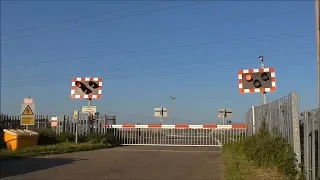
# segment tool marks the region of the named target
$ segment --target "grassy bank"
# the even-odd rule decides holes
[[[287,141],[278,134],[269,132],[267,126],[263,123],[261,128],[257,134],[253,136],[249,136],[245,138],[240,142],[229,144],[224,145],[223,150],[225,177],[226,180],[242,180],[249,179],[272,180],[296,179],[296,177],[302,180],[303,178],[296,167],[297,162],[296,160],[296,156],[291,145],[287,143]]]
[[[23,148],[16,151],[11,151],[6,148],[4,140],[2,135],[0,143],[1,147],[0,154],[1,152],[0,160],[11,158],[32,157],[53,154],[59,154],[75,152],[95,150],[99,149],[115,147],[120,145],[119,141],[114,135],[110,134],[91,134],[87,136],[81,136],[78,140],[78,144],[74,143],[75,139],[74,134],[68,133],[62,133],[58,135],[55,132],[46,130],[48,131],[39,131],[38,145],[36,146]]]
[[[0,152],[1,154],[0,159],[23,158],[21,157],[33,157],[45,155],[56,154],[61,154],[74,152],[87,151],[113,147],[109,144],[102,144],[82,143],[77,143],[79,144],[67,142],[66,143],[62,143],[51,145],[39,145],[31,147],[24,148],[16,151],[11,151],[6,149],[2,149]]]

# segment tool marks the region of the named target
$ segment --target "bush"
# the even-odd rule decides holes
[[[106,138],[103,135],[99,134],[91,134],[87,136],[82,136],[79,138],[79,142],[85,142],[95,144],[106,144],[107,142]]]
[[[59,143],[58,137],[57,137],[56,133],[52,131],[48,131],[42,130],[43,131],[38,131],[39,135],[38,141],[38,145],[50,145],[54,144]]]
[[[73,133],[67,132],[63,132],[65,133],[61,133],[58,137],[58,141],[61,142],[75,142],[75,135]]]
[[[5,149],[6,148],[6,144],[4,140],[4,136],[2,132],[0,135],[0,149]]]
[[[120,146],[121,145],[120,141],[115,135],[111,134],[106,134],[105,136],[108,142],[113,146]]]
[[[96,144],[109,144],[113,146],[119,146],[120,144],[116,137],[114,135],[110,134],[91,134],[87,136],[83,136],[79,138],[79,142],[83,142]]]
[[[262,127],[256,135],[250,137],[246,137],[243,142],[243,149],[245,154],[248,159],[253,161],[258,167],[264,167],[269,168],[276,167],[283,174],[290,179],[294,179],[297,177],[298,173],[296,166],[297,162],[295,153],[291,145],[287,143],[287,141],[278,134],[272,134],[267,128],[265,122]]]
[[[39,133],[38,145],[48,145],[60,143],[67,142],[74,142],[75,140],[75,135],[72,133],[68,132],[60,133],[58,136],[54,131],[46,130],[42,130],[37,132]]]
[[[63,133],[60,133],[58,136],[54,131],[46,130],[42,130],[38,131],[39,134],[38,145],[49,145],[66,142],[74,142],[75,140],[75,135],[71,133],[67,132]]]

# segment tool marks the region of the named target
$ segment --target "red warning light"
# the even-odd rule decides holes
[[[248,80],[248,82],[252,81],[252,76],[250,74],[246,74],[245,78],[247,82]]]
[[[80,88],[82,84],[80,83],[82,82],[77,81],[76,84],[76,86]]]

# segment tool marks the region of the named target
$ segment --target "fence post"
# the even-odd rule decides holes
[[[254,136],[255,134],[256,127],[255,122],[255,106],[252,106],[252,130]]]
[[[304,150],[303,148],[304,154],[304,164],[306,180],[309,180],[309,142],[308,144],[309,140],[309,129],[308,116],[307,111],[304,111],[304,119],[303,123],[304,127]]]
[[[316,120],[318,121],[316,121],[318,124],[318,151],[317,149],[318,157],[318,178],[320,178],[320,108],[319,106],[318,111],[316,115]]]
[[[37,127],[38,131],[40,128],[40,119],[42,119],[41,115],[40,118],[36,119],[38,120]]]
[[[294,152],[295,152],[297,156],[297,160],[300,165],[301,161],[301,154],[300,137],[299,119],[298,98],[298,97],[297,93],[291,92],[290,95],[292,105],[291,103],[292,110],[291,108],[292,119],[293,139],[293,144]]]
[[[314,142],[316,142],[315,137],[316,134],[315,129],[315,125],[314,123],[315,119],[314,115],[316,115],[312,112],[310,113],[311,119],[311,134],[312,146],[311,144],[312,150],[312,156],[311,154],[312,160],[312,179],[315,179],[316,177],[316,170],[317,172],[316,165],[316,158],[315,147],[316,143]]]

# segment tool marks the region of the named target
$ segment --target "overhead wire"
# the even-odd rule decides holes
[[[190,46],[196,45],[207,44],[205,43],[200,43],[202,44],[197,43],[195,44],[190,45],[192,44],[186,45],[187,46],[191,45]],[[148,49],[146,50],[142,50],[140,51],[145,51],[152,50],[150,51],[155,50],[157,49]],[[285,34],[288,35],[293,35],[297,33],[288,33],[290,34]],[[217,43],[224,43],[220,41],[221,42],[214,42]],[[260,37],[252,37],[255,38],[262,38]],[[27,64],[22,64],[22,66],[25,65]],[[11,67],[9,66],[4,66],[7,67]],[[298,12],[300,11],[296,11],[294,12]],[[282,14],[286,14],[288,13],[284,13]],[[209,42],[207,43],[211,43],[213,42]],[[168,48],[166,47],[164,48],[166,49]],[[55,60],[54,60],[55,62],[57,61]],[[21,64],[18,65],[21,66]],[[291,13],[293,12],[288,12]],[[313,32],[315,31],[310,31]],[[168,47],[171,48],[173,47]],[[163,48],[159,48],[162,49],[163,49]],[[40,62],[35,62],[38,63]],[[32,65],[34,64],[29,64]],[[303,11],[302,9],[301,11]],[[284,35],[283,33],[282,35]],[[173,48],[175,48],[174,46]],[[48,62],[47,60],[46,62]]]
[[[93,18],[105,15],[110,14],[116,13],[133,9],[135,9],[151,5],[160,3],[167,1],[165,0],[160,0],[140,5],[132,6],[125,8],[109,11],[95,14],[91,15],[83,16],[76,18],[65,20],[60,21],[46,24],[35,26],[23,29],[16,30],[7,32],[1,34],[1,36],[18,33],[31,30],[36,29],[53,26],[63,24],[81,20]]]
[[[241,19],[240,21],[246,21],[256,19],[268,18],[269,17],[278,16],[302,12],[309,11],[312,9],[301,9],[303,10],[294,11],[284,12],[277,14],[271,14],[246,18]],[[187,31],[191,29],[193,29],[205,27],[220,25],[226,23],[239,22],[239,19],[235,20],[230,20],[219,22],[221,24],[215,23],[211,23],[203,25],[191,26],[184,27],[174,31]],[[62,47],[75,47],[83,45],[79,43],[76,44],[70,44],[66,46],[63,45],[65,44],[58,44],[60,45],[50,47],[50,48],[27,51],[25,52],[15,52],[15,55],[23,54],[27,54],[33,52],[38,52],[50,50]],[[136,37],[148,35],[154,35],[164,33],[162,32],[150,32],[146,33],[143,33],[139,35],[135,35],[134,37]],[[99,40],[97,41],[92,41],[84,43],[85,44],[92,44],[108,42],[108,40]],[[133,36],[123,36],[121,37],[117,37],[117,39],[127,39]]]
[[[212,64],[222,62],[227,62],[225,58],[211,58],[213,59],[208,59],[208,60],[191,62],[185,61],[176,62],[172,63],[173,62],[162,64],[157,64],[145,65],[134,68],[135,67],[126,68],[122,68],[104,69],[106,68],[98,69],[94,69],[95,74],[96,73],[103,72],[118,72],[122,70],[137,70],[162,67],[160,68],[166,67],[170,67],[188,65],[194,65],[192,66],[199,64]],[[62,73],[56,74],[58,73],[54,73],[50,74],[46,74],[42,75],[39,78],[39,75],[35,76],[29,76],[21,78],[15,77],[10,78],[13,80],[33,79],[35,78],[40,79],[44,77],[50,77],[48,78],[54,77],[58,77],[62,75],[77,75],[74,73]],[[314,51],[300,52],[297,51],[302,49],[299,48],[298,49],[294,49],[291,51],[296,51],[296,52],[285,57],[290,57],[292,56],[297,57],[294,55],[302,55],[314,53]],[[249,57],[233,57],[238,60],[237,61],[239,64],[240,60],[247,60],[251,58],[252,58],[252,53],[249,53],[244,55]],[[269,58],[275,57],[279,57],[279,54],[269,54],[268,57]],[[83,72],[80,74],[92,73],[93,69],[89,71]],[[226,58],[229,59],[231,58]]]
[[[147,77],[162,75],[166,75],[183,74],[196,72],[194,66],[193,68],[185,69],[184,69],[181,71],[174,70],[174,72],[172,73],[144,73],[128,74],[123,76],[107,77],[108,78],[102,77],[104,80],[108,80],[126,78],[130,78],[139,75],[144,75]],[[37,84],[41,85],[59,83],[64,83],[67,81],[60,81],[62,80],[56,81],[52,81],[46,80],[48,81],[27,81],[15,82],[12,84],[5,84],[8,86],[3,86],[3,82],[1,85],[1,87],[9,87],[13,85],[14,86],[23,86],[23,84],[35,85]],[[224,69],[222,68],[230,67],[234,67],[234,65],[226,66],[221,66],[215,65],[214,68],[203,69],[202,67],[201,71],[203,72],[204,71],[210,71],[214,70],[214,72],[219,72],[224,71],[233,70],[237,71],[239,69],[230,68],[232,69]],[[312,61],[305,61],[301,64],[301,63],[294,64],[296,63],[276,64],[278,65],[273,64],[273,67],[277,68],[282,67],[288,67],[293,66],[300,65],[304,64],[308,62],[314,62]],[[258,63],[253,62],[245,64],[243,62],[242,65],[256,64]],[[281,60],[288,59],[292,60],[292,58],[294,57],[289,57],[291,58],[285,58]]]
[[[189,69],[181,73],[180,72],[176,73],[159,74],[155,73],[151,74],[148,75],[148,77],[151,75],[165,75],[182,74],[186,74],[192,72],[193,69]],[[295,65],[301,66],[302,64],[300,63],[292,63],[288,65],[288,63],[284,63],[286,64],[276,65],[276,69],[280,67],[286,68],[288,67],[297,66]],[[219,67],[214,71],[221,71],[234,70],[238,70],[236,69],[222,69]],[[206,97],[206,99],[210,98],[211,99],[221,99],[221,97]],[[110,112],[108,113],[112,113],[120,115],[124,115],[124,113],[114,112]],[[312,63],[314,61],[305,61],[303,64],[308,63],[308,62]],[[57,82],[49,82],[50,84],[53,83],[61,83],[61,81]],[[141,116],[137,114],[135,115],[142,117],[147,117],[143,115],[141,115]],[[223,99],[228,98],[234,98],[232,97],[223,97]],[[292,57],[288,57],[287,59],[292,60]],[[177,121],[180,118],[176,118]],[[184,119],[182,120],[186,121],[188,120]],[[32,82],[31,85],[34,85]],[[47,80],[46,84],[48,82]],[[134,114],[129,114],[132,115]],[[254,64],[256,64],[255,62]],[[213,70],[212,68],[211,70]],[[30,84],[29,82],[28,84]]]
[[[286,64],[284,65],[277,65],[277,67],[283,67],[286,66],[284,67],[293,66],[296,64],[291,64],[290,65]],[[192,68],[185,71],[189,72],[191,69],[192,71]],[[166,75],[171,75],[175,73],[170,73]],[[306,61],[303,63],[307,62],[309,61]],[[218,70],[222,70],[224,69],[220,69]],[[301,65],[299,64],[297,64],[297,65]],[[48,83],[48,81],[45,82]],[[51,83],[50,80],[49,83]],[[157,75],[156,73],[155,75]],[[290,57],[290,59],[291,59],[291,58]],[[158,73],[158,75],[159,75],[159,74]],[[161,75],[161,74],[160,73],[160,75]],[[27,83],[28,83],[28,82],[27,81]],[[32,83],[32,82],[31,81],[31,83]]]
[[[32,34],[15,37],[11,38],[8,38],[0,41],[4,42],[2,41],[14,40],[18,39],[31,37],[45,34],[55,32],[67,30],[77,28],[85,27],[89,26],[93,24],[97,24],[104,23],[116,20],[128,18],[138,16],[152,13],[169,10],[194,5],[210,1],[211,0],[200,0],[202,1],[198,1],[186,4],[173,6],[165,8],[149,11],[138,13],[132,15],[128,15],[120,17],[104,20],[93,22],[85,24],[68,27],[57,29],[41,32]]]
[[[10,68],[24,66],[30,66],[30,65],[34,66],[38,66],[38,65],[50,63],[55,62],[68,62],[83,59],[106,56],[112,56],[124,54],[128,54],[146,52],[168,50],[174,49],[191,47],[207,45],[212,44],[223,43],[227,43],[231,41],[229,40],[222,40],[220,41],[210,41],[198,43],[194,43],[186,44],[171,46],[154,48],[135,50],[124,51],[109,53],[103,53],[86,56],[84,56],[69,58],[58,59],[43,61],[32,62],[26,63],[21,63],[12,65],[2,66],[2,68]],[[276,37],[287,35],[296,35],[301,34],[301,32],[294,32],[292,33],[279,34],[275,34],[260,36],[251,37],[243,38],[239,38],[231,40],[233,42],[248,40],[252,40],[256,39]],[[315,32],[313,29],[312,31],[304,32],[303,33],[308,33]],[[99,61],[100,60],[95,60],[95,62]]]
[[[164,76],[173,75],[184,75],[192,73],[195,73],[194,68],[189,68],[191,69],[185,69],[182,71],[175,71],[171,73],[148,73],[132,74],[127,76],[111,78],[103,78],[107,80],[117,79],[117,80],[122,78],[123,79],[132,78],[132,77],[144,75],[144,76],[149,78],[150,77]],[[20,82],[18,83],[5,85],[1,84],[1,88],[7,88],[27,86],[31,86],[36,87],[40,86],[44,87],[48,85],[65,83],[68,81],[59,80],[61,81],[39,81],[35,82],[35,81],[24,82]],[[311,61],[307,61],[304,63],[291,64],[289,65],[285,64],[277,65],[276,67],[277,69],[281,68],[285,68],[289,67],[305,65],[307,63],[314,63]],[[210,71],[219,72],[219,69],[215,69],[211,68],[212,69],[204,69],[200,71],[205,72],[206,72]],[[224,71],[236,71],[239,69],[234,69],[224,69]]]

